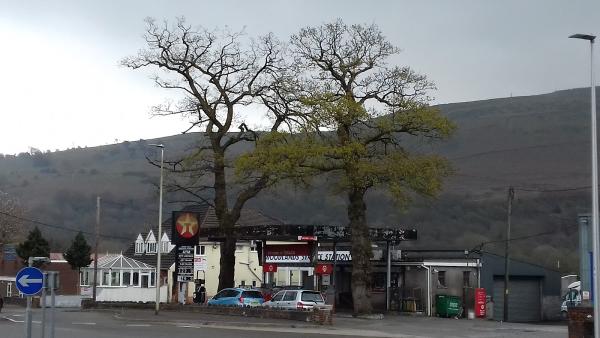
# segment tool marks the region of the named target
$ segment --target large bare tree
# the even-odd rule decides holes
[[[219,289],[234,286],[235,246],[234,226],[239,219],[245,203],[275,181],[267,175],[250,175],[234,176],[232,169],[233,152],[239,152],[242,144],[255,142],[259,134],[251,129],[248,120],[260,121],[267,109],[261,108],[274,93],[273,84],[281,81],[279,73],[282,51],[280,44],[272,35],[266,35],[255,40],[249,39],[241,32],[233,33],[226,30],[209,30],[187,24],[184,19],[178,19],[173,25],[166,22],[160,23],[148,18],[145,35],[146,47],[135,56],[123,59],[122,65],[135,69],[150,67],[158,68],[162,73],[154,77],[155,84],[163,88],[178,91],[183,97],[175,104],[164,104],[153,108],[153,113],[157,115],[182,115],[190,119],[191,125],[184,131],[201,130],[199,145],[191,155],[169,162],[170,170],[176,174],[171,188],[191,195],[196,200],[208,202],[214,206],[219,225],[227,236],[221,247]],[[268,130],[277,130],[293,113],[270,114]]]
[[[455,126],[437,111],[429,106],[427,92],[435,87],[425,76],[416,73],[407,67],[392,66],[387,63],[399,50],[390,43],[376,25],[346,25],[341,20],[321,26],[305,28],[291,38],[291,47],[296,67],[296,82],[301,84],[297,95],[276,97],[281,102],[299,102],[310,118],[309,123],[304,123],[304,133],[274,133],[268,138],[261,139],[255,152],[242,156],[238,163],[240,169],[272,174],[291,171],[302,177],[318,174],[329,174],[328,182],[332,182],[347,198],[347,215],[351,231],[352,275],[352,294],[355,314],[370,313],[372,309],[370,298],[372,249],[368,228],[366,195],[369,190],[377,188],[387,190],[398,202],[405,202],[414,194],[433,196],[440,191],[443,178],[451,172],[448,161],[434,154],[413,153],[406,145],[407,140],[418,141],[447,138],[452,132]],[[268,106],[276,110],[287,105],[281,104]]]

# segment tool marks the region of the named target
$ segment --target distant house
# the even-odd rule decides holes
[[[47,271],[59,271],[59,282],[60,288],[56,291],[58,295],[77,295],[79,291],[78,284],[78,276],[77,271],[72,269],[61,253],[50,253],[50,263],[42,265],[41,269]],[[18,271],[24,267],[19,257],[12,255],[0,254],[0,294],[4,297],[16,297],[20,296],[15,283],[15,277]]]
[[[156,299],[155,280],[155,266],[150,265],[125,256],[121,254],[110,254],[98,257],[98,270],[97,301],[122,301],[151,302]],[[81,269],[81,294],[91,296],[93,284],[94,265],[93,263],[89,266]],[[161,302],[167,302],[167,285],[162,285]]]
[[[123,254],[137,261],[156,267],[158,245],[161,245],[161,272],[160,285],[169,285],[168,302],[176,302],[174,277],[175,265],[175,247],[171,241],[172,227],[172,221],[169,216],[162,224],[162,234],[158,235],[158,226],[154,226],[147,231],[138,234]],[[262,282],[262,271],[258,261],[258,256],[255,244],[250,241],[237,243],[236,250],[235,285],[247,285],[260,286]],[[208,296],[216,294],[218,286],[218,279],[220,268],[220,242],[198,242],[195,251],[195,257],[203,262],[201,269],[195,272],[195,278],[205,280],[205,287]],[[283,224],[280,220],[265,215],[255,210],[245,209],[236,225],[240,227],[245,226]],[[208,204],[185,206],[181,211],[188,211],[200,214],[201,223],[199,228],[218,227],[218,221],[214,209]],[[190,302],[195,288],[195,283],[188,283],[186,302]]]

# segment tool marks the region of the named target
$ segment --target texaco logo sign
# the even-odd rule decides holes
[[[183,213],[179,215],[176,221],[176,229],[179,235],[183,238],[188,239],[193,237],[197,234],[199,226],[198,221],[194,214],[190,213]]]

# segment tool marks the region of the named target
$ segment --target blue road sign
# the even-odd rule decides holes
[[[16,285],[18,290],[22,293],[26,295],[33,295],[37,293],[42,289],[43,283],[43,273],[38,268],[32,267],[27,267],[22,269],[17,273],[16,278]]]

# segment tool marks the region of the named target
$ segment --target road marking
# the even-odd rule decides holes
[[[92,322],[72,322],[73,325],[96,325],[96,323]]]
[[[7,317],[1,317],[3,318],[14,323],[24,323],[24,321],[22,320],[17,320]]]
[[[148,324],[126,324],[126,326],[131,327],[149,327],[152,325]]]

